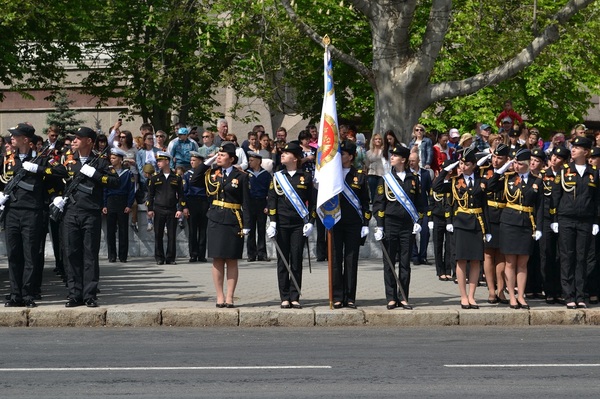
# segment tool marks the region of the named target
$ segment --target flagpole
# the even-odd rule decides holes
[[[332,230],[327,228],[327,246],[328,258],[327,256],[328,262],[328,278],[329,282],[328,286],[329,290],[329,305],[331,311],[333,308],[333,267],[332,263],[333,257],[333,243]],[[322,41],[324,45],[325,49],[326,54],[328,50],[328,46],[330,43],[330,38],[326,34]]]
[[[327,233],[327,238],[328,260],[328,267],[329,289],[329,302],[330,310],[333,309],[333,269],[332,265],[333,255],[333,241],[332,230],[328,228]]]

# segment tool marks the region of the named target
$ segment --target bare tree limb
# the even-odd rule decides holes
[[[527,47],[522,50],[514,57],[502,65],[490,70],[460,81],[444,82],[432,85],[430,85],[431,94],[430,99],[435,102],[450,97],[454,97],[473,93],[481,89],[486,86],[499,83],[508,79],[520,72],[533,63],[535,59],[545,48],[559,40],[560,36],[559,30],[559,26],[566,24],[575,14],[596,0],[571,0],[559,11],[555,14],[554,19],[556,22],[546,27],[542,33],[535,38]]]
[[[360,75],[364,77],[374,89],[376,86],[374,76],[372,70],[366,66],[359,60],[339,50],[334,45],[329,45],[328,47],[332,55],[358,71]],[[280,0],[283,6],[292,22],[298,27],[298,29],[316,43],[323,46],[322,39],[324,38],[307,24],[300,19],[291,5],[289,0]]]
[[[450,22],[450,16],[452,9],[452,0],[434,0],[430,12],[429,20],[420,49],[420,53],[418,57],[427,70],[431,71],[442,47],[444,42],[444,38],[447,32]]]
[[[356,9],[366,16],[368,19],[372,18],[373,14],[373,8],[372,10],[373,5],[372,2],[370,2],[366,0],[350,0],[350,2],[355,8]]]

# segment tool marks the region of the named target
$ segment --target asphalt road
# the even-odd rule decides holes
[[[268,329],[218,328],[196,329],[62,329],[10,328],[0,329],[0,396],[4,398],[188,398],[209,397],[213,398],[398,397],[488,398],[515,395],[534,397],[597,397],[600,373],[600,340],[597,327],[499,328],[480,328],[450,327],[433,329],[318,328],[302,329],[272,328]]]

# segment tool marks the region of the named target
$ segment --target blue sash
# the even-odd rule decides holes
[[[417,223],[419,219],[418,213],[415,206],[404,190],[398,182],[390,171],[383,176],[383,178],[387,185],[392,191],[397,199],[404,207],[411,217],[414,223]]]
[[[275,179],[282,189],[284,193],[288,199],[292,204],[299,215],[302,219],[306,219],[309,214],[309,212],[306,206],[290,183],[288,179],[284,176],[282,170],[274,174]]]
[[[362,219],[363,219],[362,209],[360,200],[354,191],[350,188],[348,184],[344,181],[343,191],[343,195],[354,208]]]

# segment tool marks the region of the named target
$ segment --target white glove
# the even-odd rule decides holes
[[[6,195],[2,192],[0,192],[0,205],[4,205],[8,200],[10,196]]]
[[[275,237],[277,232],[276,229],[276,222],[270,222],[269,226],[266,231],[268,238],[273,238]]]
[[[380,241],[383,239],[384,235],[383,227],[377,227],[375,228],[374,237],[376,241]]]
[[[211,157],[205,160],[204,163],[206,166],[210,166],[215,162],[218,155],[219,154],[216,154]]]
[[[361,238],[362,238],[366,237],[369,233],[369,227],[367,226],[362,226],[361,231]]]
[[[497,172],[499,174],[504,174],[510,167],[514,162],[514,159],[509,161],[500,168]]]
[[[598,224],[593,224],[592,231],[592,235],[595,236],[597,235],[600,230],[600,228]]]
[[[66,203],[66,202],[65,198],[58,196],[60,197],[55,197],[53,201],[53,204],[62,211],[63,210]]]
[[[242,229],[242,233],[245,237],[246,236],[250,233],[250,229]]]
[[[446,227],[446,231],[450,233],[454,233],[452,232],[454,231],[453,224],[447,224]]]
[[[418,234],[422,229],[422,228],[419,223],[414,223],[413,228],[412,234]]]
[[[95,172],[96,172],[96,168],[93,167],[87,164],[86,164],[81,167],[81,173],[88,177],[92,178]]]
[[[538,230],[536,230],[534,234],[534,237],[535,241],[539,241],[540,240],[542,236],[542,232]]]
[[[558,223],[554,222],[556,223],[551,223],[550,226],[551,230],[555,233],[558,234],[558,227],[559,229]]]
[[[477,162],[477,166],[481,166],[487,162],[492,156],[492,153],[489,154],[483,157],[479,160]]]
[[[428,224],[428,228],[429,230],[433,230],[434,224],[434,222],[433,221],[429,221]]]
[[[312,231],[313,227],[314,226],[310,223],[306,223],[303,228],[303,234],[305,237],[309,237]]]
[[[493,236],[489,233],[486,233],[485,236],[485,241],[489,243],[491,241],[492,237]]]
[[[39,165],[36,164],[28,161],[25,161],[22,165],[23,168],[29,172],[33,173],[37,173],[37,172]]]
[[[459,161],[457,161],[453,163],[444,168],[445,171],[450,172],[459,164]]]

